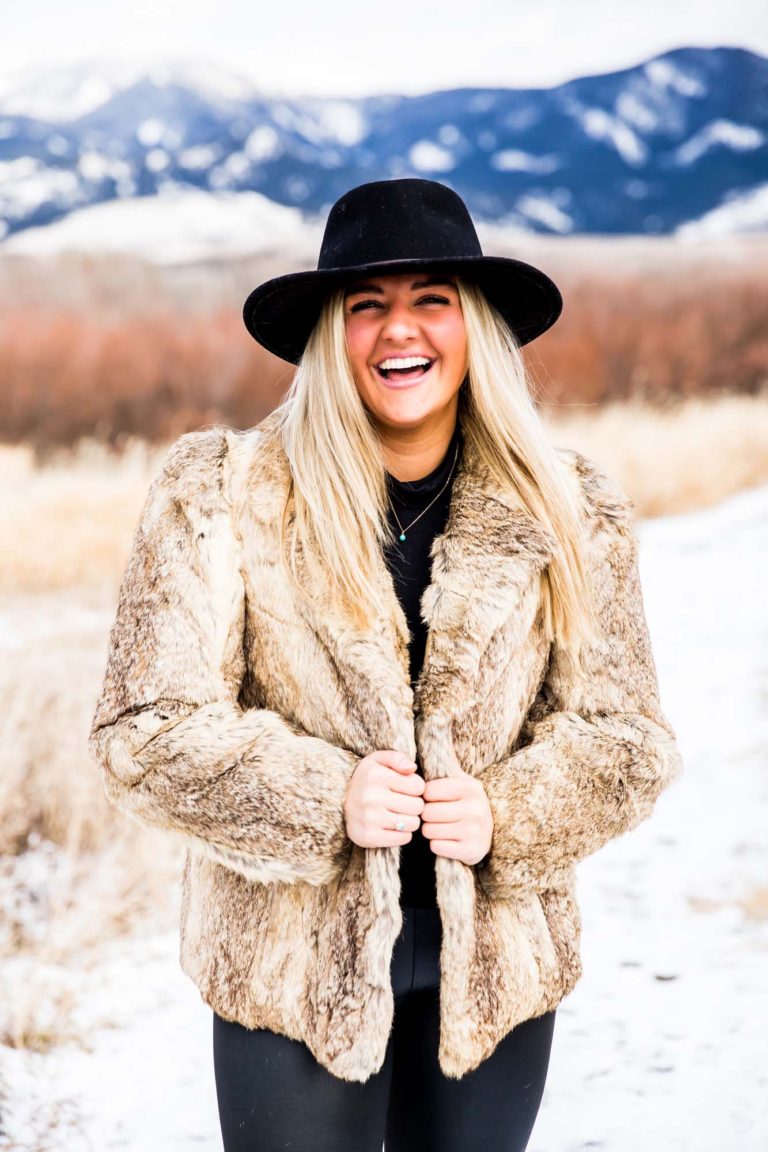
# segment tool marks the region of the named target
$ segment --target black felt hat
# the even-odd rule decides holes
[[[513,258],[484,256],[469,211],[458,193],[436,181],[418,178],[403,178],[365,183],[349,190],[332,206],[326,223],[317,269],[288,274],[270,279],[250,292],[243,307],[244,324],[254,339],[272,353],[292,363],[298,363],[329,291],[360,274],[382,275],[417,268],[451,271],[476,283],[509,324],[521,346],[533,340],[554,324],[563,309],[562,296],[553,281],[537,267]]]

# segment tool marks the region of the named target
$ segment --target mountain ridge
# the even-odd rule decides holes
[[[126,68],[110,76],[87,64],[24,74],[0,93],[0,234],[6,241],[112,201],[133,201],[191,190],[211,194],[256,194],[279,208],[296,210],[296,221],[316,222],[347,188],[366,181],[412,175],[440,179],[460,192],[475,218],[516,231],[555,235],[671,235],[693,230],[748,231],[768,228],[768,59],[746,49],[682,47],[616,71],[581,77],[547,88],[456,88],[416,95],[383,94],[353,97],[267,95],[246,78],[216,65],[198,69],[188,63]]]

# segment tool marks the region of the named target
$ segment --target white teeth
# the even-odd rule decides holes
[[[376,366],[380,369],[407,368],[425,365],[429,365],[431,362],[428,358],[418,357],[392,358],[385,360]]]

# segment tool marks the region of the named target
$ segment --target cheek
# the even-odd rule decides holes
[[[354,322],[346,324],[345,331],[346,343],[349,356],[353,363],[358,363],[367,359],[370,341],[363,326]]]
[[[446,318],[440,333],[435,333],[435,339],[439,340],[445,355],[450,357],[457,361],[462,362],[466,359],[467,352],[466,333],[462,316]]]

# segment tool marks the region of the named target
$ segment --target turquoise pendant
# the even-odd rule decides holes
[[[404,533],[401,533],[399,537],[399,538],[401,541],[405,541],[406,539],[406,537]]]

